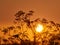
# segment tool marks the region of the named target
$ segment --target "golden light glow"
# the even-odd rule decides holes
[[[39,24],[38,24],[36,28],[36,32],[42,32],[43,28],[43,25]]]

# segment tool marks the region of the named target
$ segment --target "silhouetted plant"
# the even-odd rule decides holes
[[[51,45],[59,45],[59,41],[58,43],[57,40],[60,40],[60,34],[53,36],[52,37],[49,42],[50,44]]]
[[[20,22],[24,17],[25,12],[21,11],[18,11],[15,15],[15,22]]]
[[[30,10],[32,11],[28,11],[30,12],[26,14],[28,15],[33,15],[34,11]]]
[[[0,30],[2,30],[2,32],[4,32],[4,34],[2,33],[3,36],[4,36],[4,34],[5,34],[11,31],[12,32],[12,35],[8,35],[8,40],[7,39],[0,39],[3,40],[5,42],[5,44],[7,44],[7,41],[9,43],[10,40],[12,45],[13,44],[13,45],[19,45],[18,43],[18,40],[20,42],[20,45],[36,45],[37,44],[38,45],[38,43],[37,43],[39,41],[40,45],[48,45],[48,42],[50,45],[59,45],[59,43],[58,42],[55,42],[55,40],[60,40],[60,24],[56,24],[55,22],[52,21],[48,21],[46,19],[43,18],[41,21],[40,18],[38,18],[32,21],[30,20],[30,16],[32,16],[34,12],[34,11],[30,11],[28,13],[26,13],[23,11],[22,10],[19,11],[15,14],[15,20],[14,20],[16,22],[17,26],[15,27],[15,26],[10,26],[6,28],[3,28],[3,30],[1,29]],[[35,34],[35,29],[34,29],[35,28],[35,23],[40,23],[44,25],[44,29],[42,33],[39,34],[39,33],[37,33]],[[29,33],[27,31],[31,31],[29,29],[31,29],[32,31],[31,33],[33,33],[34,37],[32,39],[34,38],[33,42],[31,42],[31,40],[29,39],[29,36],[28,36],[30,32]],[[15,33],[16,30],[18,33]],[[0,38],[2,38],[1,35]],[[25,26],[27,26],[25,27]],[[18,30],[20,30],[18,31]],[[18,24],[17,23],[18,23]],[[1,31],[0,32],[1,32]],[[6,35],[5,35],[6,36]],[[3,38],[4,38],[4,37]],[[0,41],[1,42],[1,41]]]
[[[13,35],[12,37],[19,38],[19,34],[15,34],[17,35]]]
[[[15,14],[15,18],[16,22],[21,22],[22,21],[26,22],[29,27],[30,23],[30,18],[28,17],[32,16],[33,12],[34,11],[29,11],[29,13],[25,14],[25,12],[21,11],[17,11],[19,12]]]
[[[28,36],[27,35],[26,31],[25,31],[19,35],[22,35],[22,38],[20,39],[24,39],[25,37],[29,40]]]
[[[56,22],[51,21],[50,22],[54,27],[55,23]]]
[[[57,27],[60,27],[60,24],[56,24]]]
[[[20,29],[21,29],[21,26],[15,26]]]
[[[42,23],[48,23],[48,22],[44,17],[42,20]]]
[[[9,30],[12,30],[16,27],[13,26],[8,27]]]
[[[3,38],[4,39],[2,39],[4,43],[5,41],[5,45],[6,45],[10,42],[8,40]]]
[[[15,16],[19,17],[23,14],[25,14],[25,12],[24,12],[22,10],[18,11],[15,15]]]
[[[1,31],[4,32],[5,35],[8,31],[8,30],[9,29],[5,28]]]

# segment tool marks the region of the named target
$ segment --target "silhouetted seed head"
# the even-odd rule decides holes
[[[13,35],[13,37],[18,38],[20,36],[17,34],[15,35]]]
[[[56,24],[52,21],[49,22],[54,25]]]
[[[20,17],[22,15],[26,13],[22,11],[18,11],[15,15],[15,16]]]
[[[34,11],[30,11],[28,12],[34,13]]]
[[[31,21],[32,24],[34,21]]]
[[[17,28],[21,29],[20,25],[19,27],[18,25]]]
[[[42,23],[48,23],[46,19],[44,17],[42,20]]]
[[[29,27],[30,24],[30,20],[25,20],[25,21]]]
[[[9,30],[12,30],[16,27],[13,26],[8,27]]]
[[[35,12],[33,11],[28,11],[30,12],[25,15],[29,16],[27,15],[31,15]]]
[[[17,18],[14,20],[19,21],[19,19]]]
[[[56,24],[57,27],[60,27],[60,24]]]
[[[40,21],[40,18],[35,19],[37,20],[33,20],[36,22]]]
[[[9,30],[5,28],[5,29],[2,30],[2,33],[3,31],[5,35],[8,31]]]
[[[51,29],[52,27],[53,26],[48,26],[46,27]]]

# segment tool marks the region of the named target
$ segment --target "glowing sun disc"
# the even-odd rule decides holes
[[[36,28],[36,32],[42,32],[43,28],[43,25],[39,24],[38,24]]]

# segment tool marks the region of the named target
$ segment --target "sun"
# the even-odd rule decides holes
[[[43,28],[43,25],[39,24],[36,26],[36,32],[42,32]]]

